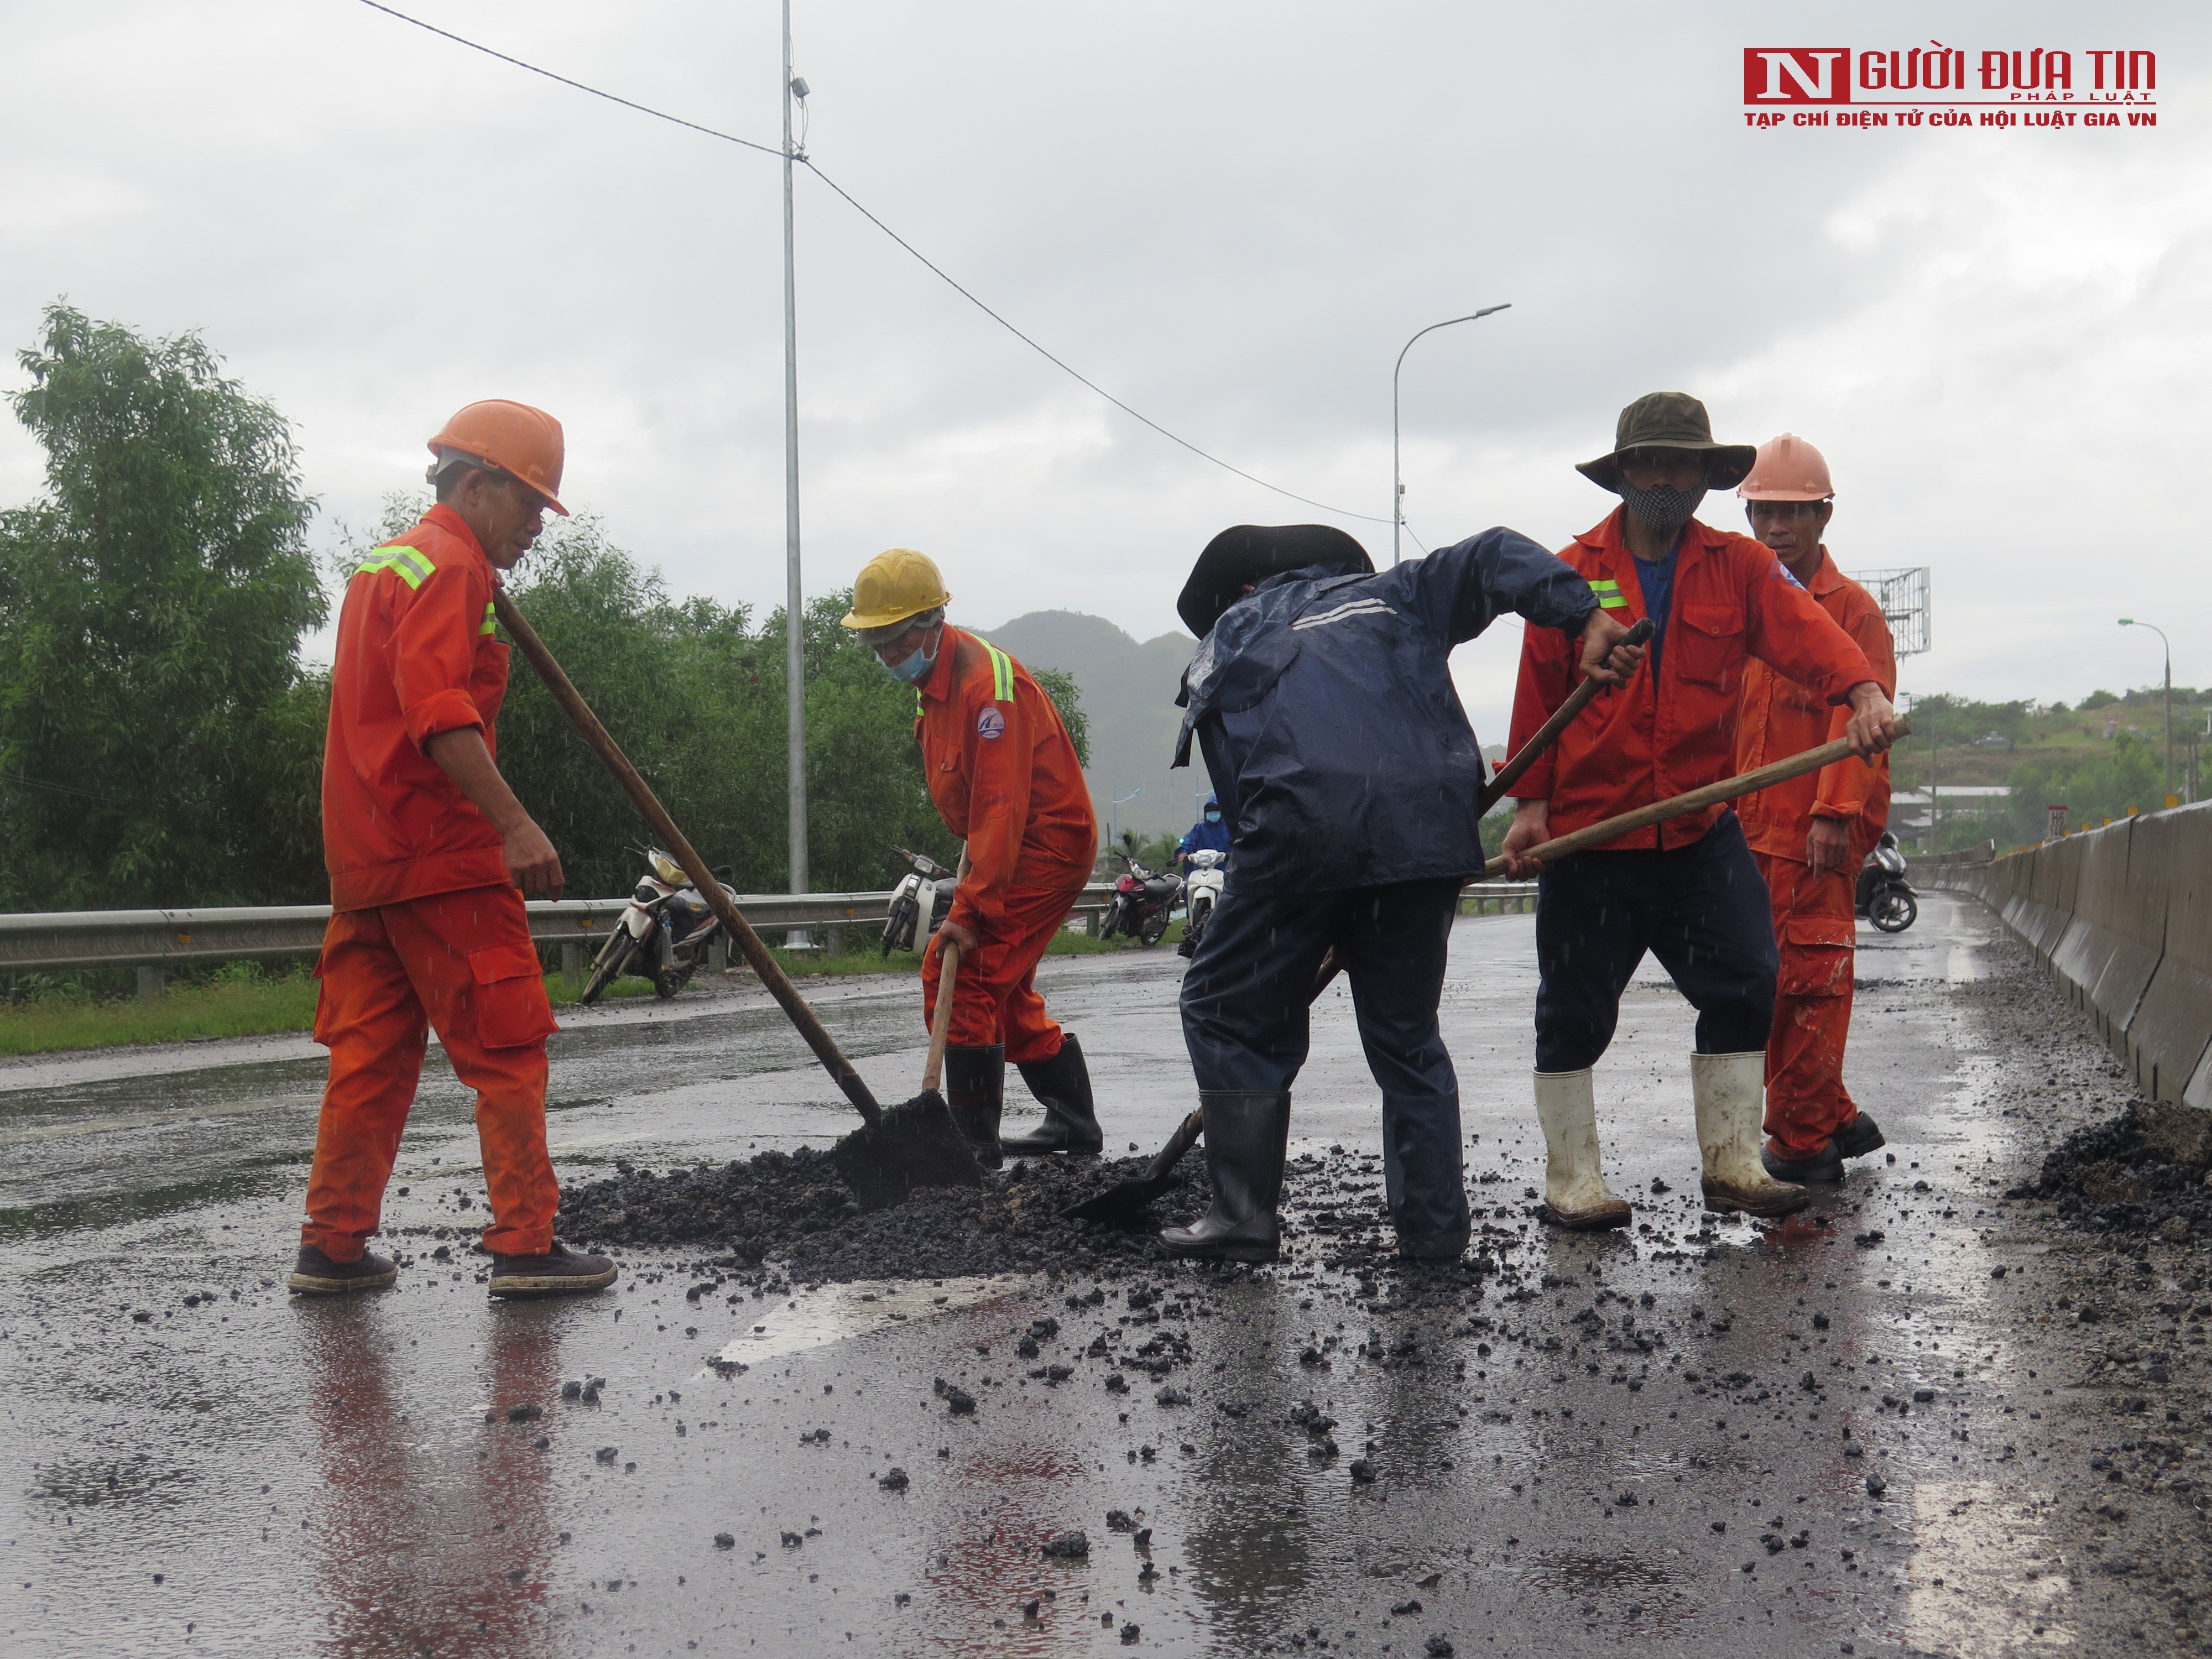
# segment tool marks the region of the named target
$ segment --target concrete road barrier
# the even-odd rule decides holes
[[[2126,820],[1978,866],[1922,861],[1915,864],[1928,885],[1971,892],[1999,915],[2040,956],[2151,1099],[2212,1111],[2212,801]]]

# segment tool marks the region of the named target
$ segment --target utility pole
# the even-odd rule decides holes
[[[782,0],[783,269],[785,372],[785,481],[787,549],[787,641],[789,890],[796,894],[808,891],[808,822],[806,786],[805,692],[798,443],[793,193],[795,85],[793,74],[790,0]],[[809,942],[802,931],[790,936],[793,944]]]
[[[1401,538],[1404,520],[1402,510],[1403,489],[1400,465],[1400,374],[1405,357],[1413,344],[1428,332],[1462,322],[1477,319],[1510,307],[1510,301],[1485,307],[1475,313],[1428,325],[1411,337],[1398,356],[1393,373],[1393,566],[1401,562]]]
[[[2147,628],[2160,636],[2165,653],[2164,684],[2164,703],[2166,730],[2166,775],[2165,793],[2169,797],[2175,793],[2174,744],[2172,717],[2171,659],[2170,641],[2163,630],[2156,625],[2129,618],[2119,619],[2121,626],[2139,626]]]

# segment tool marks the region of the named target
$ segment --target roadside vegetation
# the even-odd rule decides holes
[[[1931,693],[1911,699],[1914,735],[1892,753],[1893,787],[1899,790],[1926,790],[1932,776],[1938,791],[1966,786],[2008,786],[2009,796],[1942,801],[1942,848],[1947,851],[1993,838],[2001,848],[2038,842],[2044,837],[2048,805],[2065,804],[2075,830],[2162,807],[2166,792],[2165,692],[2161,685],[2125,691],[2094,690],[2076,703],[1984,702]],[[2203,799],[2208,716],[2212,716],[2212,692],[2179,686],[2172,690],[2174,790],[2185,801]]]

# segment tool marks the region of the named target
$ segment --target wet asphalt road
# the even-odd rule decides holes
[[[1527,1099],[1534,973],[1528,917],[1462,922],[1444,1012],[1463,1081],[1470,1188],[1505,1276],[1331,1270],[1332,1228],[1380,1220],[1369,1192],[1294,1192],[1289,1259],[1249,1275],[1167,1274],[1158,1305],[1132,1310],[1125,1282],[1071,1308],[1091,1279],[833,1286],[733,1301],[649,1252],[631,1256],[617,1293],[566,1304],[490,1304],[468,1255],[432,1260],[428,1231],[481,1221],[482,1187],[464,1096],[436,1060],[403,1148],[386,1220],[413,1261],[396,1292],[334,1304],[283,1294],[313,1130],[321,1054],[302,1040],[230,1042],[0,1066],[1,1373],[13,1427],[0,1449],[0,1651],[42,1654],[1207,1653],[1640,1652],[1827,1654],[2195,1651],[2182,1566],[2100,1570],[2128,1522],[2089,1455],[2118,1437],[2051,1292],[2106,1270],[2001,1196],[2049,1139],[2018,1103],[2063,1052],[2086,1077],[2100,1063],[2075,1032],[2008,1038],[1987,976],[2007,961],[1981,911],[1933,895],[1901,939],[1863,933],[1850,1082],[1892,1144],[1813,1212],[1772,1230],[1701,1217],[1687,1074],[1691,1012],[1646,965],[1598,1082],[1609,1173],[1638,1206],[1635,1235],[1548,1237],[1524,1215],[1542,1160]],[[565,1178],[830,1139],[850,1116],[774,1009],[757,996],[581,1015],[554,1044],[552,1145]],[[1111,1142],[1156,1145],[1190,1102],[1172,1003],[1182,964],[1160,954],[1054,960],[1039,982],[1091,1054]],[[1378,1112],[1341,989],[1318,1009],[1292,1149],[1375,1150]],[[885,1099],[911,1091],[922,1036],[910,987],[858,984],[826,996],[823,1014]],[[1188,1405],[1107,1389],[1083,1345],[1167,1335]],[[1047,1316],[1069,1380],[1036,1382],[1012,1345]],[[2187,1484],[2130,1501],[2170,1508],[2160,1538],[2202,1546]],[[1336,1419],[1334,1457],[1288,1418],[1303,1398]],[[1080,1528],[1087,1559],[1042,1560],[1039,1543]],[[2152,1301],[2189,1263],[2161,1259],[2134,1288]],[[937,1378],[977,1395],[973,1415],[948,1414]],[[599,1403],[562,1401],[562,1382],[600,1377]],[[2202,1435],[2201,1393],[2168,1419]]]

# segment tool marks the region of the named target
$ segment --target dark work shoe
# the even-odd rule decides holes
[[[1878,1124],[1867,1114],[1863,1111],[1831,1136],[1831,1145],[1840,1158],[1848,1158],[1864,1157],[1885,1146],[1886,1139]]]
[[[617,1267],[608,1258],[570,1250],[556,1239],[546,1254],[537,1255],[493,1255],[489,1293],[495,1297],[524,1297],[584,1293],[600,1290],[611,1285],[617,1276]]]
[[[395,1282],[398,1268],[393,1261],[366,1252],[356,1261],[337,1263],[316,1247],[301,1245],[287,1285],[289,1291],[307,1295],[331,1296],[390,1287]]]
[[[1832,1137],[1818,1153],[1805,1158],[1789,1158],[1776,1154],[1771,1142],[1761,1145],[1760,1160],[1767,1173],[1779,1182],[1832,1183],[1843,1181],[1844,1171]]]
[[[1018,1069],[1030,1091],[1045,1108],[1045,1120],[1036,1129],[1025,1134],[1001,1136],[1000,1143],[1006,1152],[1022,1156],[1061,1152],[1097,1155],[1103,1149],[1103,1132],[1097,1120],[1087,1065],[1078,1039],[1072,1034],[1065,1036],[1060,1049],[1049,1060],[1019,1063]]]
[[[1000,1128],[1003,1102],[1005,1062],[1003,1045],[948,1047],[945,1054],[944,1094],[951,1118],[981,1168],[994,1170],[1003,1167]]]

